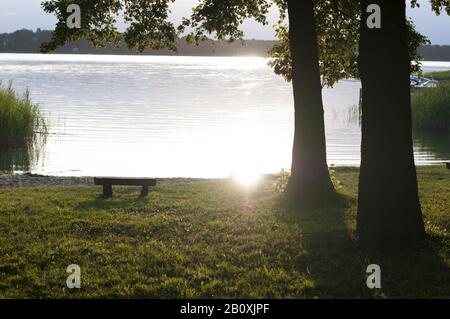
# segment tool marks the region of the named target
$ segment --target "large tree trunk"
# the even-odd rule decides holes
[[[423,238],[425,234],[418,194],[417,181],[413,152],[410,92],[410,60],[407,47],[407,35],[405,5],[405,0],[363,0],[361,4],[362,16],[359,65],[362,87],[362,135],[357,224],[359,239],[363,245],[374,248],[386,248],[411,244]],[[378,4],[381,8],[381,28],[370,29],[366,22],[369,15],[366,11],[369,4]]]
[[[291,173],[286,192],[287,196],[291,203],[305,207],[316,207],[321,205],[334,194],[334,188],[329,175],[326,158],[326,149],[324,119],[322,99],[322,91],[320,75],[318,46],[313,4],[313,0],[288,0],[289,32],[293,74],[293,87],[295,110],[295,130]]]

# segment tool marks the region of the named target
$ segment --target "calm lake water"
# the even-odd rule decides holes
[[[4,83],[12,80],[15,88],[22,92],[29,88],[33,99],[37,101],[50,120],[50,134],[44,147],[30,162],[19,154],[1,154],[0,165],[23,171],[22,163],[35,173],[58,175],[112,175],[174,177],[209,177],[248,176],[279,171],[290,166],[293,131],[293,102],[291,85],[270,71],[264,58],[205,57],[55,55],[0,54],[0,80]],[[359,165],[360,153],[360,127],[349,119],[350,108],[358,103],[360,82],[352,80],[339,82],[333,89],[324,89],[324,95],[328,156],[328,163],[336,165]],[[449,135],[415,132],[415,156],[417,164],[430,164],[450,159]],[[450,69],[450,63],[424,62],[425,71]]]

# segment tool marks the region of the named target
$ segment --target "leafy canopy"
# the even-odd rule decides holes
[[[360,1],[350,0],[314,0],[315,7],[316,23],[320,56],[320,64],[323,86],[333,86],[337,81],[347,78],[358,78],[359,74],[357,62],[361,12]],[[282,18],[276,27],[277,36],[280,41],[269,52],[270,59],[269,64],[273,69],[275,73],[283,76],[286,80],[290,81],[292,77],[288,24]],[[411,62],[411,73],[420,73],[422,56],[417,52],[417,48],[430,43],[426,37],[416,31],[414,23],[409,18],[407,22],[409,38],[408,46]],[[439,15],[443,9],[450,15],[450,0],[430,0],[434,12]],[[417,0],[411,0],[412,8],[420,6]]]
[[[169,20],[170,6],[177,0],[48,0],[41,3],[45,12],[55,14],[58,20],[52,40],[42,46],[42,52],[49,52],[65,44],[85,39],[97,46],[105,46],[109,43],[119,47],[122,38],[129,48],[142,51],[148,48],[156,50],[163,48],[176,49],[176,39],[188,31],[186,41],[197,44],[211,37],[229,41],[242,40],[244,35],[241,26],[245,20],[252,19],[264,25],[268,24],[267,16],[271,7],[279,8],[279,21],[274,27],[280,41],[269,52],[269,64],[277,74],[284,76],[287,80],[291,80],[291,62],[288,32],[286,0],[202,0],[193,8],[190,16],[184,17],[180,25],[176,26]],[[360,16],[360,2],[353,0],[314,0],[320,58],[320,67],[324,85],[331,86],[341,79],[358,76],[357,64]],[[413,23],[409,20],[410,38],[409,44],[411,60],[418,62],[421,58],[416,52],[417,47],[428,43],[427,38],[415,31]],[[78,4],[81,9],[81,29],[69,29],[66,24],[69,14],[66,7],[71,4]],[[438,14],[444,9],[450,15],[450,2],[446,0],[430,0],[434,12]],[[117,29],[117,21],[122,18],[127,26],[125,33],[121,34]],[[412,71],[418,71],[421,64],[413,64]],[[419,6],[418,0],[410,0],[413,7]]]

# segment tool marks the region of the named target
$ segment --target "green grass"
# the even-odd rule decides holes
[[[272,180],[263,181],[258,187],[247,189],[230,180],[167,183],[157,186],[147,199],[138,198],[139,188],[117,187],[114,198],[106,200],[99,197],[101,190],[97,187],[49,187],[10,189],[0,188],[0,298],[32,297],[37,298],[113,297],[136,298],[195,298],[230,297],[235,298],[412,297],[450,297],[450,214],[450,170],[438,166],[418,168],[418,174],[421,199],[429,240],[422,246],[396,253],[368,255],[359,249],[354,237],[355,225],[357,180],[357,168],[335,168],[334,180],[340,184],[341,203],[323,210],[286,212],[279,208],[278,183]],[[365,287],[366,266],[372,263],[378,263],[382,269],[382,290],[373,291]],[[80,264],[82,275],[82,290],[69,290],[66,286],[66,267],[70,264]]]
[[[47,124],[40,111],[39,106],[31,101],[28,90],[23,96],[20,96],[16,93],[11,84],[7,87],[2,86],[0,81],[0,149],[19,148],[32,146],[36,139],[36,132],[47,133]]]

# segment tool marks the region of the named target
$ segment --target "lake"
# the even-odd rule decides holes
[[[25,170],[40,174],[81,176],[108,175],[170,177],[204,177],[253,176],[263,173],[277,172],[290,166],[293,131],[293,102],[291,85],[272,72],[263,58],[249,57],[198,57],[10,54],[0,54],[0,79],[5,85],[9,80],[20,93],[29,88],[33,100],[39,103],[50,122],[50,133],[43,148],[30,159],[19,153],[0,154],[0,169]],[[358,103],[360,82],[355,80],[347,80],[323,91],[329,165],[359,165],[361,133],[358,123],[351,119],[350,108]],[[416,165],[431,164],[450,159],[449,134],[414,132],[414,146]],[[450,70],[450,62],[424,62],[424,71]]]

